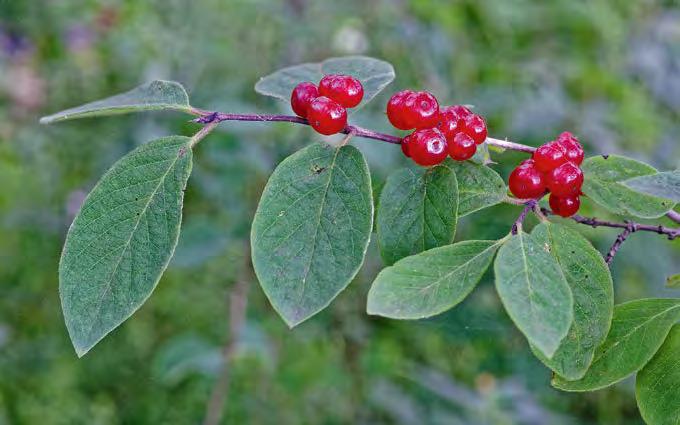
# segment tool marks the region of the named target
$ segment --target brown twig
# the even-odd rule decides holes
[[[633,232],[637,231],[637,224],[632,222],[626,222],[627,226],[617,237],[615,241],[609,250],[605,258],[605,261],[608,266],[610,266],[616,254],[623,244],[627,239]]]
[[[514,223],[511,229],[511,235],[517,235],[522,228],[522,225],[529,211],[533,210],[537,203],[536,200],[530,200],[525,203],[524,208]]]
[[[644,224],[631,221],[623,222],[624,223],[602,220],[592,217],[586,217],[579,215],[575,215],[569,218],[580,224],[588,225],[594,228],[600,227],[605,227],[627,229],[632,225],[636,231],[645,231],[665,235],[671,240],[680,237],[680,228],[672,228],[664,226]],[[547,215],[554,215],[554,213],[548,209],[542,207],[541,211]]]

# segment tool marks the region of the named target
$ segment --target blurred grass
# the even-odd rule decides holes
[[[619,152],[646,160],[661,168],[679,167],[680,63],[680,9],[676,1],[557,0],[547,1],[348,0],[340,2],[303,0],[95,1],[60,0],[56,2],[0,1],[0,331],[0,424],[36,424],[199,423],[219,366],[219,348],[226,338],[226,292],[240,274],[251,215],[267,177],[278,161],[317,138],[309,129],[280,124],[226,123],[199,147],[186,199],[185,226],[176,257],[154,295],[140,311],[81,360],[76,360],[61,319],[56,268],[64,235],[85,194],[117,157],[156,136],[197,131],[186,116],[162,113],[79,121],[46,128],[37,125],[38,116],[122,91],[154,78],[179,80],[188,88],[194,106],[237,112],[287,111],[286,105],[256,95],[252,88],[257,78],[282,66],[344,54],[367,54],[393,62],[398,78],[387,91],[410,87],[432,89],[442,101],[474,104],[488,119],[492,135],[537,145],[568,128],[580,136],[590,154]],[[549,387],[550,373],[535,360],[501,308],[488,277],[463,305],[435,319],[408,323],[369,318],[363,313],[366,290],[382,264],[373,245],[366,265],[350,288],[326,311],[291,333],[268,305],[255,280],[250,282],[248,319],[239,343],[224,423],[281,424],[383,423],[388,424],[639,424],[631,382],[587,395],[558,393]],[[666,276],[678,272],[678,243],[639,234],[621,250],[614,267],[617,300],[675,294],[662,286]],[[467,217],[460,226],[458,239],[504,236],[517,209],[499,206]],[[404,161],[396,148],[368,141],[356,141],[367,156],[376,182]],[[382,94],[355,119],[362,125],[389,132],[382,108],[389,94]],[[609,246],[616,232],[580,228],[600,249]],[[522,156],[509,153],[495,156],[504,175]],[[587,213],[603,214],[586,201]]]

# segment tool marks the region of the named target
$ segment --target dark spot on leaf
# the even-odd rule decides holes
[[[311,168],[312,172],[313,172],[316,174],[318,174],[322,172],[327,168],[325,167],[320,167],[319,165],[315,164],[313,164]]]
[[[186,149],[187,148],[183,147],[178,151],[178,157],[182,157],[186,153]]]
[[[602,157],[603,159],[607,160],[609,156],[608,154],[603,154]]]

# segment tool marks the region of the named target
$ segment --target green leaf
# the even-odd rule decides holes
[[[448,161],[444,164],[454,170],[458,181],[459,199],[459,204],[458,215],[461,217],[471,213],[500,203],[506,195],[507,189],[503,178],[491,168],[487,166],[473,163],[469,161]]]
[[[636,380],[636,398],[641,415],[648,425],[680,425],[680,325],[675,325],[671,329],[664,343],[647,365],[638,373]]]
[[[677,274],[670,276],[667,278],[666,285],[668,288],[680,289],[680,274]]]
[[[143,304],[153,291],[173,254],[178,239],[182,213],[183,194],[192,168],[192,154],[187,137],[174,136],[155,140],[138,148],[121,159],[104,175],[89,195],[68,232],[59,268],[61,302],[67,327],[78,356],[82,356],[106,335],[129,317]]]
[[[511,236],[500,249],[494,265],[496,280],[496,287],[506,311],[531,344],[550,359],[568,332],[573,320],[573,302],[570,288],[555,258],[551,256],[546,247],[531,236],[520,231],[517,235]]]
[[[605,340],[596,351],[591,366],[584,377],[579,380],[569,381],[557,376],[553,380],[552,385],[559,389],[567,391],[591,391],[606,387],[619,381],[639,370],[648,362],[657,351],[666,337],[672,325],[680,319],[680,300],[674,299],[640,299],[615,306],[611,329]]]
[[[568,333],[551,359],[548,359],[532,347],[538,358],[559,375],[567,379],[581,379],[591,364],[596,347],[600,345],[607,335],[611,322],[613,310],[613,286],[610,272],[601,255],[583,236],[565,226],[545,222],[537,226],[532,233],[532,237],[543,246],[548,246],[552,255],[557,261],[570,287],[574,301],[573,308],[574,321]]]
[[[432,249],[419,254],[402,259],[392,266],[382,270],[373,283],[368,295],[367,313],[398,319],[420,319],[439,314],[455,306],[469,294],[479,281],[489,266],[500,243],[499,241],[465,241],[451,245]]]
[[[176,82],[159,80],[155,80],[149,83],[139,86],[127,92],[72,108],[39,119],[41,124],[49,124],[62,121],[80,118],[121,114],[133,112],[155,110],[169,110],[188,111],[190,108],[188,96],[182,85]]]
[[[666,199],[641,193],[626,186],[623,182],[635,177],[657,174],[657,170],[647,164],[631,159],[615,155],[611,155],[606,158],[600,156],[588,158],[582,165],[585,179],[582,190],[584,194],[602,206],[615,214],[628,215],[644,218],[658,218],[673,208],[674,203]]]
[[[281,69],[260,79],[255,86],[255,90],[261,94],[278,98],[289,103],[291,94],[295,86],[301,82],[308,81],[317,84],[325,74],[343,74],[350,75],[360,80],[364,89],[364,96],[362,102],[357,108],[361,107],[367,103],[395,78],[395,73],[392,65],[385,61],[363,56],[348,56],[344,57],[330,58],[320,63],[306,63]]]
[[[663,172],[634,178],[624,181],[623,184],[636,191],[662,198],[670,199],[675,202],[680,202],[680,170]]]
[[[433,248],[453,243],[457,223],[458,193],[456,176],[450,168],[443,166],[437,166],[432,168],[400,169],[391,174],[381,192],[377,214],[377,231],[381,255],[388,266],[402,258]]]
[[[325,145],[315,144],[301,150],[282,161],[271,176],[264,190],[253,221],[251,237],[253,265],[261,286],[275,309],[290,327],[297,325],[326,307],[353,279],[363,262],[372,230],[373,208],[370,174],[363,155],[353,145],[335,148]]]

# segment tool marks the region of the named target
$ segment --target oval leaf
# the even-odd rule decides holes
[[[591,364],[596,347],[600,345],[607,335],[611,324],[613,309],[613,285],[610,272],[600,253],[581,235],[565,226],[546,222],[537,226],[532,233],[532,237],[543,246],[548,246],[551,254],[557,261],[570,287],[574,301],[573,308],[574,320],[568,333],[551,359],[546,358],[539,351],[532,347],[538,358],[559,375],[567,379],[581,379]]]
[[[555,258],[549,254],[545,247],[531,236],[520,231],[517,235],[510,237],[500,249],[494,265],[497,290],[508,314],[531,343],[548,358],[551,358],[568,332],[573,318],[573,303],[570,288]]]
[[[502,177],[490,167],[468,161],[457,161],[447,160],[446,165],[454,171],[458,180],[459,202],[458,216],[461,217],[479,210],[498,204],[505,198],[507,191],[505,183]]]
[[[631,215],[644,218],[656,218],[662,216],[674,206],[673,202],[667,199],[638,192],[623,184],[624,181],[637,177],[657,174],[657,170],[646,164],[632,159],[614,155],[610,155],[606,159],[601,156],[588,158],[582,165],[585,179],[582,190],[584,194],[611,212],[622,215]]]
[[[552,383],[554,387],[567,391],[591,391],[606,387],[619,381],[639,370],[647,363],[660,347],[667,335],[672,325],[680,319],[680,300],[668,299],[641,299],[615,306],[611,329],[603,344],[596,351],[590,368],[582,379],[574,381],[568,381],[558,376],[554,378]]]
[[[420,319],[439,314],[455,306],[469,294],[479,281],[489,266],[499,245],[499,241],[465,241],[451,245],[437,248],[402,259],[393,266],[383,269],[373,283],[368,295],[367,313],[399,319]]]
[[[640,412],[646,423],[650,425],[680,425],[680,325],[674,325],[664,343],[652,359],[638,374],[636,378],[636,397]]]
[[[450,168],[443,166],[437,166],[430,168],[404,169],[397,170],[389,176],[385,185],[382,189],[377,212],[377,231],[381,254],[386,264],[392,264],[402,258],[433,248],[453,243],[456,228],[458,204],[458,192],[456,176]]]
[[[174,136],[156,140],[138,148],[121,159],[105,174],[89,195],[68,232],[59,267],[61,301],[67,328],[78,356],[82,356],[106,335],[134,313],[151,294],[173,254],[179,234],[184,190],[192,168],[192,154],[187,137]]]
[[[367,103],[395,78],[394,69],[390,63],[369,57],[359,56],[348,56],[344,57],[330,58],[320,63],[306,63],[281,69],[260,79],[255,86],[255,90],[260,94],[275,97],[289,103],[291,94],[296,85],[304,81],[309,81],[317,84],[322,77],[327,74],[343,74],[350,75],[360,80],[364,89],[364,96],[360,105],[356,109]]]
[[[636,191],[663,198],[669,199],[675,202],[680,202],[680,170],[664,172],[633,178],[625,181],[623,184]]]
[[[370,175],[363,155],[353,146],[334,148],[326,145],[315,144],[301,150],[282,161],[271,176],[264,190],[253,222],[251,235],[253,264],[261,286],[275,309],[289,326],[293,327],[326,307],[352,280],[362,264],[368,245],[372,228],[373,208]]]
[[[170,81],[156,80],[137,87],[127,92],[72,108],[39,119],[41,124],[49,124],[61,121],[89,117],[114,115],[133,112],[153,110],[171,110],[188,111],[190,108],[188,96],[183,86],[176,82]]]

